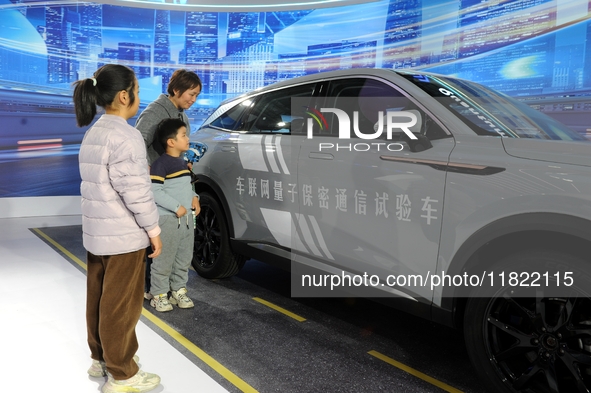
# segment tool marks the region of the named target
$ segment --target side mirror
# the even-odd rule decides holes
[[[411,152],[419,152],[427,150],[432,148],[432,144],[428,138],[424,135],[420,134],[414,134],[417,138],[416,140],[410,139],[404,132],[401,136],[401,140],[407,143]]]
[[[387,130],[387,134],[403,138],[402,136],[410,134],[419,135],[421,134],[423,122],[421,112],[415,109],[406,110],[386,111],[386,114],[382,116],[374,126],[374,130],[378,132],[381,130]]]

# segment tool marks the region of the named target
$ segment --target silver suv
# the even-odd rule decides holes
[[[207,279],[235,275],[250,257],[292,270],[292,296],[368,296],[439,323],[464,329],[467,349],[475,368],[493,392],[591,392],[591,145],[578,134],[550,118],[502,94],[472,82],[428,73],[374,69],[355,69],[317,74],[284,81],[224,102],[191,138],[208,146],[208,151],[194,167],[202,210],[197,222],[193,267]]]

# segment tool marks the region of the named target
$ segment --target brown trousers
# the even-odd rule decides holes
[[[138,344],[135,329],[140,317],[143,306],[144,279],[145,273],[145,249],[119,255],[97,256],[87,251],[87,297],[86,316],[88,341],[92,359],[106,362],[106,368],[115,380],[129,379],[138,372],[138,366],[133,358],[138,348]]]

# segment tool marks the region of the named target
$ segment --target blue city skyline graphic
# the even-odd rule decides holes
[[[588,1],[538,0],[487,2],[472,0],[437,1],[432,0],[384,1],[330,8],[274,12],[210,12],[155,9],[146,3],[145,8],[93,3],[34,2],[0,0],[0,115],[7,126],[0,133],[0,165],[25,161],[42,153],[46,155],[76,155],[85,129],[76,127],[71,99],[73,81],[91,76],[104,63],[124,64],[134,69],[140,82],[141,109],[165,90],[174,69],[183,68],[195,71],[203,81],[202,95],[189,112],[193,132],[222,100],[275,82],[324,71],[365,67],[398,69],[411,68],[456,76],[481,83],[522,100],[586,135],[591,132],[588,126],[591,108],[585,103],[591,92],[591,30]],[[0,187],[0,196],[35,195],[77,195],[79,190],[54,184],[40,190],[14,191]],[[26,139],[47,141],[39,145],[27,146]],[[59,152],[48,153],[44,147],[62,147]]]

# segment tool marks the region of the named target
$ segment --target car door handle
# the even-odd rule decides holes
[[[379,158],[386,161],[410,163],[413,164],[426,165],[438,170],[475,175],[484,175],[484,176],[496,174],[505,171],[507,168],[489,166],[477,164],[452,162],[437,160],[420,159],[411,157],[400,157],[383,155]]]
[[[237,150],[235,146],[222,146],[221,149],[221,151],[226,152],[236,152],[236,150]]]
[[[316,159],[332,160],[334,157],[333,155],[329,153],[311,152],[309,154],[309,158]]]

